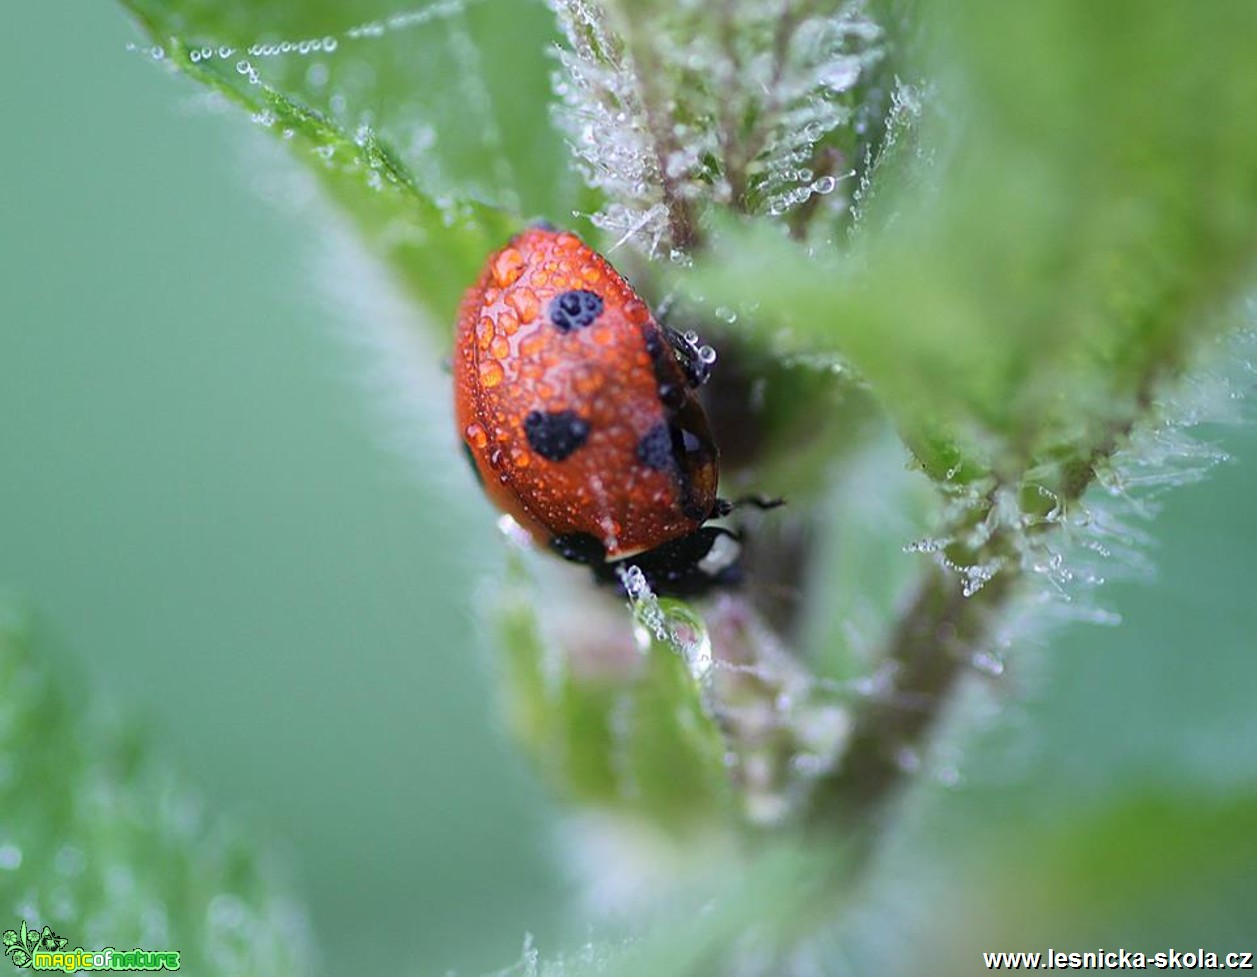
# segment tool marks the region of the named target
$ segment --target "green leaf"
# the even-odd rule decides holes
[[[880,652],[890,640],[897,610],[907,605],[920,568],[904,552],[927,537],[935,511],[933,492],[927,480],[905,467],[903,447],[886,430],[863,451],[852,455],[832,478],[833,488],[818,518],[826,525],[843,527],[841,532],[822,537],[814,570],[814,587],[827,598],[810,606],[802,646],[811,650],[816,669],[830,679],[849,683],[871,675],[882,663]]]
[[[131,7],[143,26],[162,47],[165,59],[196,81],[224,96],[277,135],[290,140],[328,193],[346,208],[365,239],[397,269],[400,279],[433,314],[433,324],[440,336],[448,336],[461,293],[471,281],[483,256],[509,236],[518,223],[505,212],[466,193],[441,197],[434,188],[422,187],[399,153],[373,129],[364,128],[352,133],[321,110],[259,80],[254,85],[242,79],[235,65],[225,60],[193,61],[193,53],[199,50],[175,35],[167,35],[164,22]]]
[[[702,275],[705,291],[757,306],[759,318],[789,328],[777,336],[783,350],[835,352],[860,371],[929,466],[929,440],[946,442],[959,433],[999,464],[1004,454],[1039,455],[1058,443],[1097,443],[1145,408],[1149,378],[1178,370],[1194,342],[1228,323],[1219,316],[1251,270],[1257,245],[1257,132],[1246,120],[1257,91],[1257,69],[1243,40],[1257,30],[1257,8],[1241,0],[1216,4],[1201,16],[1196,4],[1002,3],[980,1],[928,10],[927,19],[941,22],[929,67],[940,91],[922,95],[921,152],[876,195],[849,252],[804,246],[752,227],[731,232]]]
[[[972,0],[956,5],[887,2],[881,8],[924,22],[884,64],[914,83],[901,87],[850,241],[824,240],[842,225],[816,225],[801,243],[758,225],[727,225],[695,277],[704,294],[746,306],[739,328],[758,358],[748,378],[767,394],[762,445],[728,470],[813,501],[835,483],[830,509],[804,532],[833,522],[842,534],[806,583],[816,611],[805,639],[823,676],[847,682],[879,669],[889,685],[852,706],[865,759],[875,756],[880,797],[933,737],[949,682],[903,686],[912,664],[958,676],[992,637],[1011,588],[989,587],[976,600],[935,563],[916,599],[898,549],[919,527],[923,478],[900,471],[895,449],[870,463],[871,477],[826,470],[837,454],[862,444],[868,392],[880,402],[924,471],[946,492],[978,485],[937,563],[960,565],[950,547],[970,548],[972,560],[1024,556],[1006,539],[956,542],[1008,516],[1006,527],[1044,516],[1049,494],[1075,501],[1136,422],[1150,418],[1159,382],[1177,376],[1203,341],[1232,323],[1226,314],[1257,258],[1257,130],[1247,122],[1257,98],[1257,68],[1248,50],[1257,20],[1252,3],[1225,0],[1206,11],[1191,3]],[[562,213],[578,197],[544,116],[543,11],[491,2],[434,6],[415,30],[390,22],[384,3],[128,0],[168,62],[299,148],[321,184],[446,331],[460,293],[484,255],[528,215]],[[682,651],[701,644],[702,625],[682,603],[638,603],[634,636],[614,599],[546,600],[514,579],[497,596],[504,693],[513,730],[552,781],[578,808],[624,815],[687,841],[743,824],[724,763],[727,736],[708,707],[701,668]],[[1224,837],[1251,869],[1251,803],[1188,805],[1133,804],[1109,817],[1079,818],[1058,837],[1028,832],[1000,850],[1025,870],[978,889],[984,912],[1068,919],[1082,878],[1097,882],[1082,914],[1144,906],[1143,892],[1189,886],[1187,858],[1158,861],[1166,840],[1196,834],[1183,849],[1230,886],[1209,837]],[[690,914],[646,944],[631,973],[701,971],[757,924],[773,926],[836,887],[789,862],[781,885],[739,888],[711,914]],[[319,41],[317,56],[217,55],[219,42],[244,50],[307,36]],[[815,836],[818,862],[834,848],[833,819]],[[518,45],[518,58],[489,58],[492,44]],[[1007,487],[1010,512],[998,509],[987,486]],[[537,97],[514,114],[512,85]],[[870,498],[902,518],[893,533]],[[854,828],[891,823],[878,808]],[[1043,892],[1023,893],[1021,882],[1044,879]],[[885,722],[858,724],[880,707]],[[889,86],[889,69],[867,83]],[[835,383],[836,364],[855,368]],[[896,640],[912,654],[894,659]]]
[[[981,849],[962,849],[969,857],[965,900],[957,902],[950,925],[968,936],[956,950],[956,962],[998,942],[1001,948],[1124,946],[1163,949],[1166,945],[1234,949],[1228,942],[1251,935],[1251,909],[1257,888],[1257,796],[1185,796],[1155,792],[1135,793],[1113,798],[1107,805],[1071,810],[1067,818],[1019,824],[1015,832],[994,824]]]
[[[643,807],[667,823],[692,817],[695,808],[707,817],[726,816],[734,812],[734,800],[724,760],[726,746],[721,731],[703,701],[702,675],[711,652],[703,621],[679,600],[659,599],[653,608],[649,601],[636,604],[639,643],[645,636],[649,642],[644,653],[646,667],[635,686],[630,704],[618,716],[619,748],[626,751],[626,771],[635,784]]]
[[[92,935],[82,930],[86,919],[103,941],[119,947],[151,944],[150,920],[157,911],[165,921],[162,949],[178,949],[204,974],[308,974],[313,954],[300,909],[259,842],[233,824],[205,813],[203,800],[159,759],[138,731],[101,718],[71,676],[49,674],[49,661],[32,653],[26,629],[7,609],[0,608],[0,687],[17,694],[6,700],[5,721],[0,724],[0,761],[9,775],[0,783],[0,807],[5,813],[0,842],[23,853],[18,867],[5,870],[5,888],[0,894],[0,914],[15,917],[35,904],[45,915],[43,929],[27,927],[11,936],[32,954],[45,937],[64,947],[70,938],[78,945]]]
[[[649,627],[639,627],[636,638],[621,608],[610,602],[606,608],[575,615],[563,632],[582,636],[563,640],[543,632],[529,587],[517,576],[499,596],[496,631],[504,654],[502,675],[507,714],[518,737],[562,793],[579,804],[636,816],[668,835],[684,835],[692,829],[733,823],[732,793],[723,761],[725,746],[719,729],[703,703],[703,687],[671,636],[683,632],[693,641],[706,641],[701,622],[678,602],[659,601]]]
[[[548,137],[546,44],[553,27],[541,6],[440,4],[400,17],[367,0],[294,5],[241,1],[210,5],[192,0],[122,0],[166,62],[236,106],[292,147],[373,250],[387,260],[399,280],[432,315],[429,325],[442,344],[448,342],[459,300],[487,255],[533,217],[566,218],[582,192],[567,165],[561,140]],[[278,53],[286,37],[291,51]]]

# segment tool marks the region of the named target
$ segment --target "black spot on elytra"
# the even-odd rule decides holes
[[[550,461],[559,462],[569,457],[585,443],[590,431],[589,423],[570,410],[551,412],[533,410],[525,417],[524,428],[529,444],[538,455]]]
[[[636,450],[637,457],[640,462],[653,470],[664,471],[674,467],[674,458],[672,434],[667,423],[661,422],[651,428],[638,442]]]
[[[548,305],[548,314],[552,323],[561,331],[566,333],[591,325],[602,313],[604,306],[602,298],[595,293],[587,290],[570,290],[557,295]]]

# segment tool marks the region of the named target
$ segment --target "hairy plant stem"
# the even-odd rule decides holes
[[[679,149],[673,131],[670,108],[664,104],[664,95],[654,78],[660,70],[651,57],[650,38],[644,37],[631,18],[625,17],[626,51],[637,83],[638,93],[645,116],[659,178],[662,201],[666,209],[672,248],[691,254],[700,244],[699,233],[691,202],[684,197],[677,180],[670,172],[670,159]]]
[[[865,851],[874,847],[889,808],[927,757],[930,739],[992,631],[1024,582],[1024,570],[1011,558],[1018,548],[1008,529],[997,529],[985,540],[975,557],[982,562],[999,560],[1000,570],[976,592],[966,596],[962,579],[936,563],[925,572],[912,601],[897,623],[881,659],[890,670],[889,688],[860,705],[841,766],[818,784],[804,819],[812,829],[858,836]],[[1153,408],[1152,389],[1169,374],[1179,372],[1175,366],[1151,366],[1133,395],[1130,415],[1102,431],[1079,463],[1063,468],[1057,496],[1066,507],[1077,502],[1096,480],[1098,468],[1128,442],[1136,426]],[[996,487],[986,494],[986,505],[965,518],[967,528],[977,524],[995,503]],[[1056,524],[1042,523],[1026,531],[1038,538],[1057,529]]]
[[[816,789],[809,820],[832,831],[835,820],[843,830],[873,831],[884,808],[897,795],[906,775],[916,768],[918,759],[977,651],[1020,581],[1021,572],[1011,567],[1001,571],[973,596],[965,596],[961,579],[938,566],[930,566],[889,641],[886,660],[891,671],[890,689],[864,704],[857,718],[841,767]]]
[[[733,112],[733,105],[728,101],[718,129],[718,138],[722,149],[724,174],[730,188],[730,204],[737,213],[750,214],[749,190],[750,186],[749,169],[751,162],[763,152],[768,142],[770,132],[764,123],[765,118],[772,118],[780,109],[779,85],[785,69],[788,49],[804,13],[803,5],[786,5],[773,36],[772,54],[773,62],[771,79],[768,84],[769,100],[755,121],[749,133],[741,134],[741,121]],[[737,24],[727,3],[722,23],[721,40],[726,55],[738,74],[745,69],[737,44]]]

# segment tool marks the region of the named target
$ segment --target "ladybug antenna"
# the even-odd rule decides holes
[[[758,495],[746,495],[733,500],[717,499],[711,518],[719,518],[731,514],[735,509],[748,506],[763,510],[769,510],[777,508],[786,504],[786,500],[782,498],[768,498]]]

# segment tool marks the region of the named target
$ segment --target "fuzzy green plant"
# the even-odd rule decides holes
[[[573,226],[603,247],[642,292],[721,354],[705,400],[722,454],[723,494],[784,494],[784,510],[743,517],[745,586],[692,603],[662,599],[629,570],[628,606],[575,569],[521,548],[486,600],[507,725],[572,813],[564,832],[597,899],[636,912],[720,890],[720,904],[684,934],[662,923],[650,936],[555,967],[564,971],[803,973],[808,946],[856,905],[871,853],[895,844],[900,803],[925,772],[950,777],[944,749],[980,690],[1060,621],[1106,619],[1094,587],[1141,561],[1142,520],[1158,490],[1195,479],[1219,454],[1185,433],[1239,393],[1257,241],[1257,64],[1250,55],[1257,10],[1251,3],[895,2],[553,0],[550,6],[452,0],[403,11],[366,0],[124,0],[144,35],[136,50],[187,76],[285,142],[412,301],[414,326],[438,356],[449,349],[457,302],[487,254],[533,217]],[[1246,801],[1215,816],[1229,833],[1253,813]]]
[[[305,974],[314,956],[304,912],[269,855],[240,826],[222,818],[147,744],[144,731],[126,724],[86,696],[32,647],[30,625],[5,605],[0,610],[0,818],[0,923],[6,958],[21,969],[31,965],[34,952],[136,950],[179,953],[182,969],[202,974],[265,975]]]

